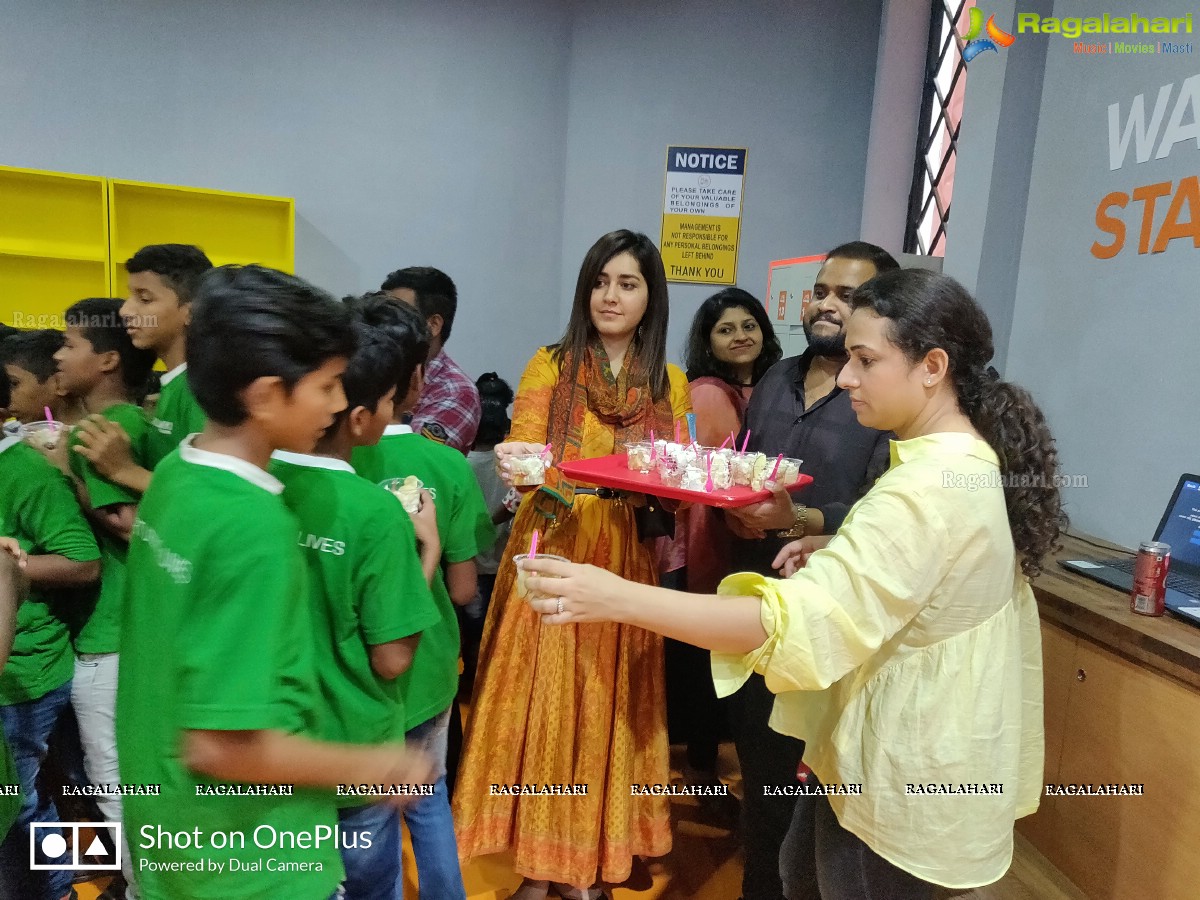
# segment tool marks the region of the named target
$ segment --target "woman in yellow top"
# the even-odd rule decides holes
[[[993,352],[990,326],[981,308],[955,280],[928,271],[883,273],[854,292],[846,335],[849,361],[838,376],[863,425],[895,432],[889,469],[851,512],[835,536],[788,544],[777,559],[786,581],[741,572],[724,580],[713,597],[687,596],[631,585],[593,567],[539,562],[530,569],[564,579],[530,577],[530,585],[555,597],[532,604],[551,623],[614,621],[639,626],[711,649],[718,693],[730,694],[756,670],[777,695],[770,725],[778,731],[808,741],[804,759],[828,795],[802,797],[780,863],[788,898],[929,898],[935,884],[962,890],[999,880],[1011,862],[1013,821],[1037,809],[1043,762],[1041,655],[1037,608],[1029,585],[1065,523],[1055,482],[1057,459],[1052,436],[1030,395],[985,367]]]
[[[516,593],[513,555],[528,551],[533,531],[540,532],[539,552],[588,561],[637,583],[657,583],[653,544],[640,541],[631,500],[570,483],[555,469],[547,469],[547,484],[524,497],[513,524],[505,560],[499,569],[481,646],[475,696],[454,796],[455,821],[462,858],[511,849],[515,870],[526,878],[515,897],[528,900],[547,896],[551,882],[562,897],[597,897],[596,880],[618,883],[629,878],[633,856],[662,856],[671,846],[667,798],[634,795],[631,786],[669,782],[662,638],[653,632],[620,624],[584,624],[565,629],[547,628]],[[567,331],[557,345],[541,348],[526,367],[515,398],[511,435],[494,449],[502,472],[513,454],[548,451],[554,463],[613,454],[629,443],[674,433],[675,423],[691,411],[685,375],[664,362],[669,300],[660,252],[645,235],[616,230],[597,241],[583,260]],[[513,793],[512,785],[586,787],[586,796]]]

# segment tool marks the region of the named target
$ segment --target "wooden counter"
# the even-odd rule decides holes
[[[1130,612],[1130,596],[1062,568],[1057,560],[1098,559],[1135,555],[1123,548],[1087,535],[1065,537],[1064,547],[1052,561],[1048,560],[1043,575],[1033,584],[1042,617],[1078,635],[1087,637],[1118,654],[1200,690],[1200,628],[1168,613],[1162,617],[1141,616]]]
[[[1034,584],[1042,618],[1046,747],[1045,784],[1142,785],[1142,796],[1043,796],[1039,813],[1018,821],[1018,830],[1091,898],[1177,900],[1199,896],[1200,857],[1191,838],[1200,823],[1200,629],[1172,616],[1144,617],[1130,613],[1128,595],[1062,569],[1055,559]],[[1067,538],[1058,559],[1100,559],[1129,552],[1087,536]]]

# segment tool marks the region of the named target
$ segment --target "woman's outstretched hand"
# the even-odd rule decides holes
[[[519,563],[527,574],[526,583],[530,604],[534,611],[540,614],[544,623],[553,625],[621,621],[622,597],[628,593],[629,583],[615,574],[592,565],[570,563],[534,556]]]
[[[812,553],[827,546],[834,535],[816,535],[805,537],[787,544],[781,549],[772,563],[774,569],[780,570],[782,577],[787,578],[806,565],[809,557]]]
[[[494,450],[497,469],[502,480],[508,487],[513,488],[511,466],[509,462],[511,457],[516,456],[542,453],[546,445],[537,443],[517,441],[509,441],[495,445]]]

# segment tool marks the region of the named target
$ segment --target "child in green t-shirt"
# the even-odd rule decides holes
[[[29,590],[22,571],[26,563],[26,556],[16,539],[0,536],[0,673],[5,668],[12,647],[16,623],[17,609]],[[20,784],[12,757],[2,731],[0,731],[0,842],[3,842],[16,818],[20,805]],[[0,412],[8,405],[0,389]],[[10,793],[14,787],[19,793]]]
[[[321,698],[299,523],[282,501],[283,484],[266,471],[273,450],[309,453],[346,404],[340,378],[355,345],[347,310],[326,293],[290,275],[257,266],[225,266],[207,273],[193,303],[188,340],[190,385],[207,417],[206,428],[161,462],[139,507],[131,540],[117,712],[117,733],[123,782],[161,785],[160,795],[125,797],[126,822],[143,900],[273,897],[325,900],[342,880],[334,787],[345,784],[410,785],[428,780],[429,762],[397,743],[366,745],[316,739],[328,706]],[[336,554],[337,542],[312,541]]]
[[[316,669],[326,706],[316,733],[321,739],[367,745],[395,739],[404,732],[404,705],[397,678],[409,668],[422,631],[435,625],[441,617],[431,598],[425,570],[432,576],[441,554],[432,500],[417,519],[418,533],[397,498],[359,477],[349,463],[352,448],[376,443],[390,419],[402,361],[396,343],[382,327],[397,315],[395,306],[384,299],[368,297],[348,299],[358,344],[342,378],[347,404],[311,455],[276,451],[269,471],[284,484],[283,500],[299,520],[299,543],[306,559],[314,618]],[[379,791],[353,787],[340,791],[337,804],[347,900],[401,895],[401,832],[397,807],[380,803]]]
[[[13,757],[21,789],[21,805],[15,825],[0,846],[0,897],[61,898],[70,891],[70,871],[30,870],[30,824],[36,822],[54,822],[60,818],[51,797],[38,789],[38,775],[46,754],[49,738],[70,700],[73,660],[63,606],[68,591],[93,586],[100,574],[99,549],[67,479],[38,452],[14,435],[0,439],[0,536],[14,539],[27,556],[25,571],[32,590],[18,610],[12,652],[0,675],[0,722]],[[38,863],[51,863],[55,860],[40,854]]]
[[[140,495],[100,475],[83,455],[70,452],[67,457],[85,512],[93,524],[101,554],[101,575],[99,591],[74,642],[76,656],[70,700],[78,723],[85,772],[91,784],[106,785],[120,783],[114,721],[119,660],[120,630],[129,537]],[[65,313],[66,330],[63,345],[56,353],[59,386],[67,395],[78,399],[85,409],[119,424],[129,437],[133,458],[142,463],[148,456],[149,421],[139,404],[154,361],[153,352],[135,348],[120,316],[121,301],[113,298],[91,298],[74,303]],[[105,821],[121,821],[121,797],[107,794],[96,797],[97,806]],[[127,853],[122,854],[127,882],[134,880]],[[67,447],[78,445],[78,433],[73,433]]]
[[[427,352],[428,332],[419,314],[401,302],[396,304],[408,324],[397,340],[402,344],[409,374],[402,382],[406,396],[395,404],[393,419],[377,445],[357,448],[351,459],[358,473],[376,484],[394,478],[415,476],[435,492],[437,524],[442,546],[443,570],[436,571],[431,589],[442,616],[437,626],[423,632],[411,669],[402,676],[408,739],[425,747],[434,755],[438,777],[432,796],[425,796],[404,810],[417,864],[420,895],[454,900],[465,896],[449,804],[446,772],[455,766],[447,761],[447,745],[457,690],[460,637],[455,605],[466,605],[475,597],[477,586],[474,558],[495,541],[495,529],[470,465],[459,451],[413,433],[411,427],[399,423],[405,413],[414,407],[422,389],[423,363]]]
[[[46,420],[45,410],[49,408],[55,420],[74,425],[85,415],[78,399],[66,395],[60,390],[54,354],[61,348],[64,340],[63,333],[54,328],[16,333],[0,342],[0,360],[3,364],[6,382],[11,391],[11,398],[7,406],[9,414],[22,423]]]
[[[117,423],[101,418],[88,418],[80,429],[82,444],[78,451],[87,457],[103,475],[142,494],[150,481],[150,471],[188,435],[203,430],[205,417],[190,388],[185,355],[186,330],[191,314],[191,300],[204,274],[212,268],[212,263],[200,248],[183,244],[162,244],[143,247],[123,264],[128,274],[129,296],[120,309],[135,347],[153,352],[167,369],[160,377],[161,390],[154,409],[153,430],[148,437],[149,461],[136,460],[128,450],[129,440]]]

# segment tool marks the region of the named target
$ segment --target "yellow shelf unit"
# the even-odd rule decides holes
[[[142,246],[160,243],[187,243],[201,247],[216,265],[258,263],[289,272],[294,271],[294,199],[113,179],[108,180],[108,199],[110,216],[111,282],[116,296],[126,296],[127,282],[124,262]]]
[[[70,304],[85,297],[110,295],[110,281],[108,193],[105,178],[0,166],[0,322],[18,327],[62,327],[62,314]]]

